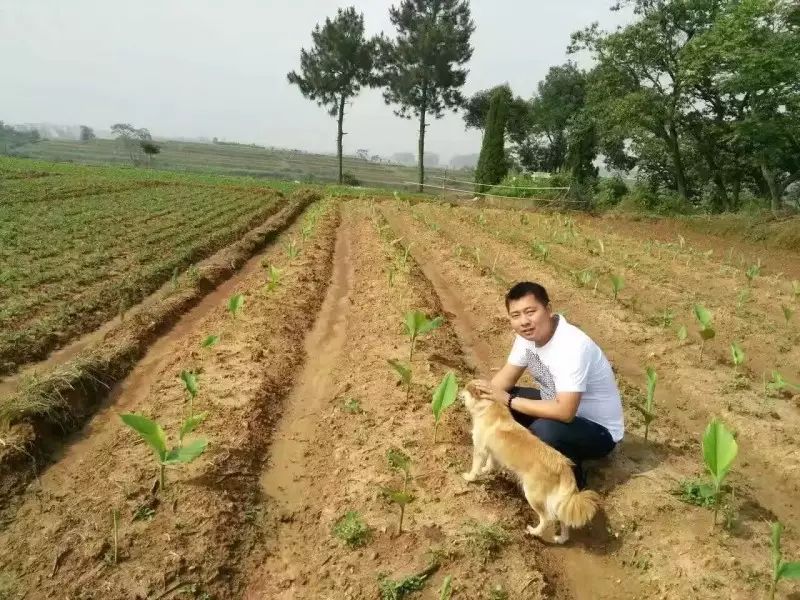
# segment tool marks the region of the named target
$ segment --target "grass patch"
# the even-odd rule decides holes
[[[348,547],[353,548],[361,547],[367,544],[371,536],[371,530],[357,511],[349,511],[337,520],[332,529],[332,534],[337,538],[344,542]]]

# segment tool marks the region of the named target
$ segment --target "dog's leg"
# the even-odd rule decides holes
[[[486,461],[480,471],[480,475],[486,475],[492,472],[495,468],[495,461],[492,454],[489,452]]]
[[[560,527],[560,534],[555,536],[553,541],[558,544],[562,544],[569,540],[569,527],[563,522],[559,521]]]
[[[479,475],[482,467],[487,460],[489,455],[488,449],[478,444],[476,444],[473,449],[473,455],[472,466],[470,472],[461,474],[466,481],[471,482],[475,481]]]
[[[531,535],[541,538],[548,524],[548,520],[546,516],[546,510],[542,507],[538,506],[535,500],[535,495],[533,492],[532,488],[523,482],[523,492],[529,504],[540,520],[535,528],[529,525],[526,528],[526,532]]]

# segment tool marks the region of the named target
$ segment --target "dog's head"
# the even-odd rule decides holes
[[[492,401],[488,400],[481,400],[476,384],[478,380],[472,380],[466,384],[466,386],[459,393],[459,397],[469,412],[473,412],[483,404]]]

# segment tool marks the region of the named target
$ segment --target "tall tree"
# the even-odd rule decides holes
[[[85,142],[95,139],[96,135],[91,127],[84,125],[80,125],[80,141]]]
[[[393,41],[382,40],[381,63],[381,81],[385,85],[384,98],[387,104],[397,104],[401,107],[394,113],[403,118],[419,118],[418,160],[419,168],[419,191],[423,191],[426,118],[428,114],[441,119],[446,108],[456,110],[464,105],[464,99],[460,90],[466,81],[467,70],[461,67],[470,60],[473,50],[470,40],[475,27],[471,19],[468,0],[402,0],[399,6],[390,7],[390,20],[397,30],[397,38]]]
[[[152,137],[148,129],[144,128],[136,128],[128,123],[118,123],[111,126],[111,131],[122,144],[124,148],[128,151],[132,162],[135,165],[139,164],[144,153],[143,143],[150,142]]]
[[[502,181],[508,170],[508,166],[505,155],[505,134],[509,105],[509,94],[502,88],[498,88],[492,94],[486,119],[485,132],[482,142],[481,150],[475,174],[477,192],[483,192]]]
[[[374,64],[377,47],[377,39],[365,39],[363,14],[356,12],[355,8],[339,9],[333,20],[327,17],[323,26],[317,25],[312,33],[313,46],[311,50],[301,49],[301,73],[293,71],[287,74],[288,81],[298,86],[302,94],[327,109],[330,115],[337,118],[338,181],[342,183],[343,126],[345,103],[357,95],[363,86],[374,84]]]

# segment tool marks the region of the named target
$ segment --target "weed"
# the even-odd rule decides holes
[[[357,511],[349,511],[337,520],[332,528],[332,534],[337,538],[344,542],[350,548],[355,548],[363,546],[367,544],[371,536],[371,531]]]
[[[201,348],[210,348],[217,344],[220,339],[220,335],[208,335],[201,343]]]
[[[441,587],[439,593],[439,600],[451,600],[452,594],[452,577],[448,574],[444,579]]]
[[[448,371],[432,394],[432,408],[435,422],[434,427],[434,445],[436,442],[438,428],[443,411],[453,404],[456,398],[458,385],[455,376],[452,371]]]
[[[478,523],[473,521],[469,523],[466,535],[467,545],[471,548],[473,552],[485,562],[489,559],[496,557],[500,550],[509,542],[511,538],[509,534],[500,524],[490,523]]]
[[[800,561],[787,562],[783,560],[781,546],[781,537],[783,530],[783,526],[779,521],[771,524],[771,535],[770,542],[772,558],[772,573],[770,589],[770,600],[774,600],[777,583],[782,579],[800,579]]]
[[[131,413],[124,413],[120,416],[124,423],[138,433],[143,440],[149,445],[154,452],[159,465],[159,489],[164,490],[166,486],[165,475],[165,469],[167,465],[184,464],[192,462],[204,452],[207,446],[207,440],[200,438],[184,446],[183,441],[184,436],[192,432],[205,420],[207,413],[202,413],[188,419],[182,424],[179,433],[179,444],[168,451],[167,444],[165,433],[159,424],[143,416]]]
[[[362,408],[358,399],[350,397],[344,401],[343,405],[342,410],[350,414],[360,414],[364,412]]]
[[[402,600],[412,593],[423,589],[428,579],[439,569],[439,563],[432,563],[423,570],[417,573],[396,581],[391,579],[384,575],[379,575],[379,588],[381,600]]]

